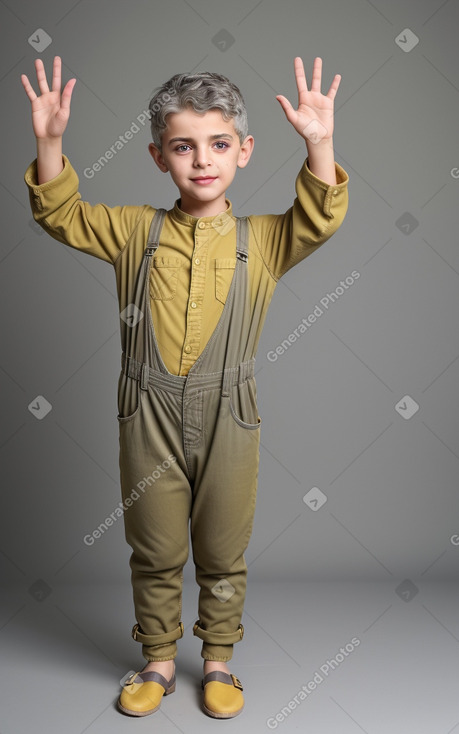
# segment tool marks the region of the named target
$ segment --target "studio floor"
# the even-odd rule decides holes
[[[163,699],[160,710],[149,717],[135,718],[120,714],[115,706],[122,679],[144,666],[140,645],[131,639],[130,630],[134,621],[130,585],[56,586],[50,591],[43,582],[31,590],[20,586],[3,589],[0,622],[0,733],[91,734],[149,732],[193,734],[220,729],[242,732],[313,732],[319,734],[459,734],[459,584],[423,583],[402,579],[395,583],[359,582],[249,582],[243,622],[245,638],[235,646],[231,669],[244,683],[245,708],[238,717],[225,721],[208,718],[200,709],[202,663],[199,640],[191,634],[197,615],[197,589],[192,582],[185,583],[183,599],[185,634],[178,644],[176,693]]]

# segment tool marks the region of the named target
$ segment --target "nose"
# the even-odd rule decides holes
[[[210,164],[209,157],[207,147],[203,145],[204,146],[197,146],[195,150],[194,161],[194,165],[198,167],[202,168]]]

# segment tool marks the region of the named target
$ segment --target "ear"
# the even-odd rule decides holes
[[[254,146],[254,139],[252,135],[248,135],[245,139],[241,145],[240,152],[238,157],[237,166],[240,168],[244,168],[248,163],[252,154]]]
[[[148,145],[148,149],[155,162],[158,167],[162,172],[166,172],[169,170],[164,160],[161,152],[153,142]]]

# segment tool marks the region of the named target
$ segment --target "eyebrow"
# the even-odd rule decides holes
[[[220,134],[216,134],[209,136],[209,140],[224,138],[232,140],[233,136],[227,133],[222,133]],[[188,142],[194,142],[193,138],[189,137],[174,137],[176,138],[172,138],[169,142],[168,145],[170,145],[175,142],[181,141]]]

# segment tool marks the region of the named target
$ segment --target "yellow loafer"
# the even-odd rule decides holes
[[[129,678],[124,685],[120,696],[118,700],[118,708],[124,713],[135,716],[145,716],[153,713],[159,709],[163,695],[168,695],[174,692],[176,687],[175,669],[172,678],[168,681],[162,675],[155,671],[136,673]]]
[[[214,671],[205,675],[202,681],[202,687],[204,692],[203,701],[203,710],[210,716],[216,718],[230,718],[234,717],[240,713],[244,706],[244,698],[242,692],[243,688],[241,683],[236,676],[219,671]]]

